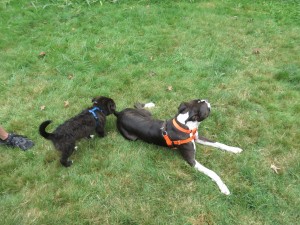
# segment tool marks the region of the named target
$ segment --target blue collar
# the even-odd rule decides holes
[[[88,110],[93,116],[95,119],[97,123],[98,126],[99,124],[99,119],[96,113],[96,111],[103,112],[103,110],[98,107],[93,107],[92,109]]]

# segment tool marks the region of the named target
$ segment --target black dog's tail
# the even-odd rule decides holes
[[[46,130],[45,130],[48,125],[53,121],[49,120],[46,120],[48,121],[44,121],[43,124],[42,122],[39,128],[39,132],[41,136],[42,136],[46,139],[47,139],[51,140],[54,135],[54,134],[46,132]]]

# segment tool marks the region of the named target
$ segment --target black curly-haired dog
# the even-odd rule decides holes
[[[91,135],[96,132],[99,137],[104,137],[105,133],[104,129],[106,121],[106,116],[111,114],[115,112],[116,107],[115,102],[110,98],[100,96],[93,99],[93,106],[88,108],[84,110],[79,114],[60,125],[56,129],[52,134],[45,131],[46,127],[53,121],[49,120],[45,121],[40,125],[39,130],[40,135],[47,139],[52,141],[54,145],[57,150],[61,151],[61,157],[60,161],[63,166],[68,167],[72,165],[72,161],[68,159],[74,151],[76,141],[77,141],[83,138],[87,138]]]

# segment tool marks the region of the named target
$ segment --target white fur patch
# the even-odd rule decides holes
[[[155,107],[155,104],[152,102],[148,103],[145,103],[144,108],[151,108]]]
[[[183,114],[179,114],[177,117],[178,122],[180,122],[180,123],[185,125],[188,126],[189,129],[191,130],[197,128],[198,128],[198,127],[200,124],[200,122],[196,121],[188,121],[186,124],[185,122],[189,117],[189,112],[187,112]]]
[[[182,123],[180,124],[185,124],[185,122],[188,118],[189,116],[189,112],[185,112],[187,113],[179,114],[177,117],[178,122]]]
[[[196,121],[188,121],[186,124],[190,130],[192,130],[198,128],[200,124],[200,122]]]

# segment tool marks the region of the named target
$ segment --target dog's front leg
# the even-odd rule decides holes
[[[188,163],[190,165],[197,169],[199,172],[203,173],[208,176],[215,182],[216,182],[220,190],[223,194],[228,195],[230,194],[230,192],[226,185],[223,182],[219,176],[213,171],[205,167],[195,160],[195,153],[194,142],[193,144],[192,142],[188,144],[180,147],[179,150],[182,156]]]
[[[213,147],[226,151],[234,153],[238,153],[242,152],[242,150],[241,148],[229,146],[221,143],[212,141],[204,137],[199,136],[195,136],[197,137],[195,141],[197,143],[204,145]]]
[[[195,159],[195,165],[194,167],[199,171],[210,177],[218,186],[221,192],[226,195],[229,195],[230,193],[229,189],[227,187],[221,179],[214,171],[210,170],[202,165],[198,162]]]
[[[105,135],[104,127],[103,126],[99,126],[96,128],[96,132],[97,134],[100,138],[105,137],[106,133]]]

